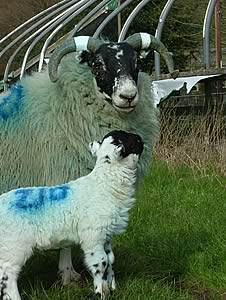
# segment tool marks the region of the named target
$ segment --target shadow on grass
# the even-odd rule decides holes
[[[185,290],[196,299],[215,299],[209,298],[201,292],[194,292],[194,286],[186,281],[186,277],[189,273],[189,264],[190,258],[198,253],[204,252],[213,238],[211,235],[204,231],[197,232],[181,231],[175,232],[166,232],[154,237],[147,232],[128,240],[121,238],[117,239],[113,246],[116,259],[115,265],[116,277],[120,286],[126,285],[126,281],[136,279],[149,280],[156,283],[160,282],[172,287],[176,290]],[[20,277],[19,284],[21,290],[25,290],[27,294],[37,288],[47,290],[54,286],[59,279],[57,276],[57,271],[59,251],[47,251],[49,252],[36,253],[27,263]],[[82,253],[80,249],[76,248],[73,252],[73,263],[76,270],[82,274],[83,282],[86,289],[92,284],[91,278],[85,270],[82,260]],[[30,299],[25,296],[24,299]]]
[[[47,290],[54,286],[61,286],[60,279],[58,275],[58,266],[59,256],[60,250],[52,250],[48,251],[44,251],[42,252],[36,251],[32,257],[28,260],[21,273],[19,279],[19,285],[21,290],[25,290],[28,294],[34,289],[39,288]],[[75,267],[76,271],[80,273],[84,278],[84,269],[82,259],[82,251],[77,247],[73,247],[73,264]],[[23,298],[26,299],[26,296]]]

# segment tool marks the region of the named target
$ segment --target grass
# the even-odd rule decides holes
[[[113,246],[116,258],[115,266],[118,288],[108,300],[226,300],[226,152],[225,132],[226,118],[220,113],[213,111],[207,116],[182,116],[178,118],[167,113],[161,115],[161,139],[154,151],[155,160],[153,162],[150,174],[146,177],[137,194],[137,203],[130,216],[130,221],[127,232],[121,236],[114,239]],[[74,249],[74,265],[77,271],[81,272],[82,280],[79,285],[71,287],[61,288],[58,282],[57,274],[58,252],[54,251],[36,253],[27,263],[20,277],[19,286],[24,300],[54,300],[93,299],[92,280],[82,264],[82,254],[79,249]]]
[[[224,177],[207,170],[204,175],[199,169],[195,170],[186,164],[169,166],[168,162],[157,160],[153,162],[151,173],[145,179],[137,194],[137,203],[132,212],[128,229],[126,233],[115,239],[113,245],[116,258],[115,268],[118,284],[118,288],[109,299],[116,300],[202,300],[226,300],[226,181]],[[19,284],[23,299],[36,300],[49,299],[56,300],[93,299],[92,286],[92,281],[82,265],[81,252],[79,256],[74,255],[76,269],[82,272],[82,283],[76,287],[61,288],[55,284],[56,278],[58,254],[54,251],[44,253],[37,253],[26,265],[20,277]]]

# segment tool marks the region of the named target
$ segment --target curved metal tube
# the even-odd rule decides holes
[[[109,15],[101,24],[97,29],[94,34],[93,37],[98,38],[100,34],[107,24],[119,13],[129,4],[134,0],[127,0],[122,4]]]
[[[10,57],[8,61],[5,69],[3,81],[4,85],[4,90],[7,90],[8,86],[7,81],[8,83],[8,76],[10,68],[11,65],[15,57],[20,50],[31,40],[45,28],[47,27],[56,20],[60,16],[56,17],[52,20],[50,21],[40,28],[25,40],[23,41],[13,53]]]
[[[108,0],[104,0],[100,3],[92,10],[81,20],[78,23],[75,27],[70,34],[70,36],[75,36],[75,35],[84,24],[94,15],[104,6],[110,1]]]
[[[216,0],[209,0],[209,1],[206,12],[203,25],[203,60],[205,68],[210,68],[210,29],[212,17],[213,16],[216,2]]]
[[[80,0],[79,3],[77,3],[75,4],[66,11],[64,12],[63,16],[62,16],[40,34],[31,44],[27,50],[24,57],[21,69],[20,79],[23,77],[25,70],[28,57],[30,53],[36,44],[50,31],[57,25],[66,18],[68,17],[68,22],[70,21],[76,16],[89,6],[94,2],[97,0]],[[60,27],[63,27],[63,23],[62,24],[61,22]]]
[[[7,83],[8,79],[8,75],[12,62],[19,51],[31,40],[37,35],[41,32],[47,27],[48,29],[48,26],[55,22],[65,14],[66,12],[71,10],[72,9],[71,7],[64,12],[63,12],[59,15],[55,17],[55,18],[51,20],[36,31],[19,45],[19,46],[14,52],[11,56],[8,61],[5,69],[3,81],[4,83],[4,90],[6,90],[8,86]],[[79,0],[73,0],[73,2],[77,2]],[[74,5],[76,5],[75,3]]]
[[[129,16],[125,22],[125,23],[122,29],[118,39],[118,42],[122,42],[125,38],[129,28],[132,22],[135,18],[137,15],[141,10],[150,0],[142,0],[134,9]]]
[[[0,44],[7,40],[9,38],[27,25],[48,12],[61,5],[65,2],[67,2],[70,0],[63,0],[58,3],[55,4],[41,12],[29,19],[5,36],[0,40]]]
[[[50,18],[55,15],[59,12],[71,5],[72,5],[80,0],[71,0],[70,2],[65,4],[51,13],[46,16],[30,27],[22,33],[22,34],[17,37],[3,49],[0,53],[0,58],[13,46],[20,40],[30,32],[38,26]]]
[[[158,25],[156,30],[155,37],[161,40],[162,31],[165,23],[165,21],[172,6],[175,0],[168,0],[165,6],[162,11],[161,16],[160,14]],[[160,63],[160,55],[155,50],[154,54],[155,66],[155,75],[158,76],[159,76],[161,72]]]
[[[40,54],[40,58],[39,63],[38,72],[41,72],[43,65],[44,60],[46,51],[51,41],[56,34],[60,31],[62,27],[70,21],[71,20],[66,20],[66,22],[64,23],[59,25],[51,34],[46,40],[43,46]],[[110,0],[105,0],[100,3],[93,9],[81,20],[78,23],[75,27],[70,33],[70,36],[74,36],[76,32],[80,29],[82,25],[86,22],[109,1]],[[96,0],[92,2],[92,3],[96,1]]]

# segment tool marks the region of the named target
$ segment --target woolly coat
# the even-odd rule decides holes
[[[99,139],[111,130],[118,129],[139,134],[144,142],[144,151],[138,167],[138,177],[143,176],[149,167],[152,147],[158,136],[159,127],[157,111],[153,104],[150,78],[147,74],[140,72],[138,80],[139,101],[134,111],[130,113],[120,113],[114,109],[110,103],[97,97],[90,68],[85,64],[80,64],[75,58],[75,54],[69,54],[62,60],[59,70],[59,80],[55,84],[49,80],[47,70],[25,78],[0,98],[0,193],[16,188],[26,186],[36,186],[61,184],[87,174],[94,168],[94,159],[89,152],[88,145],[90,141]]]
[[[135,201],[134,194],[134,186],[136,178],[136,165],[134,157],[138,155],[131,154],[131,155],[121,160],[109,164],[102,161],[96,165],[93,171],[86,176],[62,185],[50,187],[40,187],[22,188],[10,191],[0,196],[0,266],[9,261],[13,265],[9,267],[21,266],[31,254],[34,248],[45,249],[64,247],[73,244],[81,244],[83,249],[87,251],[93,249],[99,242],[102,247],[107,239],[115,235],[121,234],[126,228],[128,220],[128,213]]]

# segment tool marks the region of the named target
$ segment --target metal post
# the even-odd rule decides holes
[[[161,40],[162,31],[165,23],[166,18],[175,0],[168,0],[165,6],[162,11],[161,16],[160,14],[158,25],[156,30],[155,37]],[[155,51],[154,55],[155,59],[155,72],[156,76],[160,76],[161,71],[160,64],[160,54]]]
[[[221,7],[221,2],[220,0],[216,0],[215,11],[215,38],[216,56],[216,68],[222,68],[222,56],[221,39],[221,18],[222,14]]]
[[[117,24],[118,28],[118,37],[119,37],[122,27],[121,18],[121,14],[120,12],[117,16],[117,22],[118,26]],[[121,4],[121,1],[119,0],[118,1],[118,8]]]
[[[210,68],[210,29],[212,17],[213,15],[216,2],[216,0],[209,0],[204,20],[203,29],[203,56],[204,64],[205,68]]]

